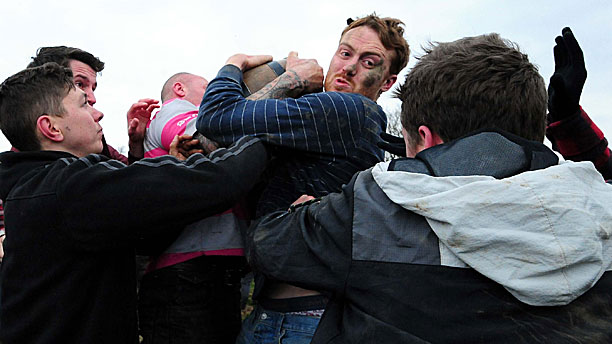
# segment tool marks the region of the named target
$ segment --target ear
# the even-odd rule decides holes
[[[37,120],[37,128],[40,133],[43,137],[51,141],[56,142],[62,142],[64,139],[64,137],[60,127],[56,120],[52,116],[46,115],[41,115]]]
[[[381,92],[385,92],[387,91],[393,86],[397,79],[397,75],[396,74],[392,74],[387,78],[381,88]]]
[[[437,145],[445,142],[439,137],[439,135],[432,131],[425,125],[421,125],[418,129],[419,135],[421,139],[420,147],[422,147],[421,151]]]
[[[184,98],[186,94],[186,91],[183,84],[180,82],[175,82],[172,87],[173,91],[177,97],[182,98]]]

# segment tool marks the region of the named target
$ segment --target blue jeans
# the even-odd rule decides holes
[[[258,305],[250,315],[244,320],[241,331],[236,341],[236,344],[266,344],[270,343],[295,344],[306,344],[310,343],[320,320],[320,317],[315,317],[276,312],[267,310]]]

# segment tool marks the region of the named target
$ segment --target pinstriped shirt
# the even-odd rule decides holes
[[[380,134],[386,127],[387,118],[381,107],[371,100],[359,94],[331,92],[309,94],[299,98],[251,100],[245,99],[241,92],[242,72],[232,64],[222,67],[215,79],[210,82],[201,104],[196,126],[199,132],[220,143],[226,145],[245,135],[255,136],[275,148],[275,160],[269,172],[268,184],[261,197],[257,212],[259,216],[274,210],[285,209],[303,193],[317,197],[341,190],[341,186],[349,181],[354,173],[368,168],[383,159],[383,151],[376,146]]]

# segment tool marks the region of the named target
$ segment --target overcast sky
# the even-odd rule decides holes
[[[547,82],[554,69],[552,50],[554,39],[565,25],[572,28],[585,54],[588,76],[581,103],[586,110],[607,135],[612,138],[612,99],[610,92],[612,72],[609,66],[612,55],[612,1],[487,1],[483,0],[441,1],[374,1],[346,0],[276,1],[127,1],[66,1],[0,0],[0,31],[2,35],[2,51],[0,55],[0,81],[24,68],[38,47],[60,45],[79,47],[92,53],[106,63],[106,68],[98,78],[97,103],[95,107],[105,114],[102,124],[108,142],[118,149],[127,145],[126,112],[130,105],[140,98],[149,97],[158,99],[162,84],[172,74],[183,71],[201,75],[211,80],[230,55],[239,52],[251,54],[271,54],[277,59],[285,57],[289,51],[296,50],[303,58],[316,58],[326,71],[348,17],[364,16],[375,11],[379,15],[399,18],[405,23],[406,33],[412,52],[409,65],[399,78],[400,82],[428,41],[451,41],[462,37],[494,32],[519,44],[520,48],[536,64]],[[398,105],[398,101],[387,96],[378,101],[386,111],[393,111]],[[7,150],[10,146],[4,136],[0,135],[0,150]]]

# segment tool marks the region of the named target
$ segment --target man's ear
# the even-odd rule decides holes
[[[381,93],[384,92],[388,91],[393,85],[396,81],[397,80],[397,76],[396,74],[392,74],[387,78],[381,88]]]
[[[425,125],[421,125],[418,129],[419,134],[421,141],[422,150],[427,149],[440,144],[445,143],[438,134],[432,131]]]
[[[183,84],[180,82],[175,82],[173,85],[173,92],[180,98],[184,98],[186,94],[186,91]]]
[[[37,128],[41,135],[51,141],[56,142],[62,142],[64,139],[64,137],[60,127],[56,120],[52,116],[46,115],[41,115],[37,120]]]

